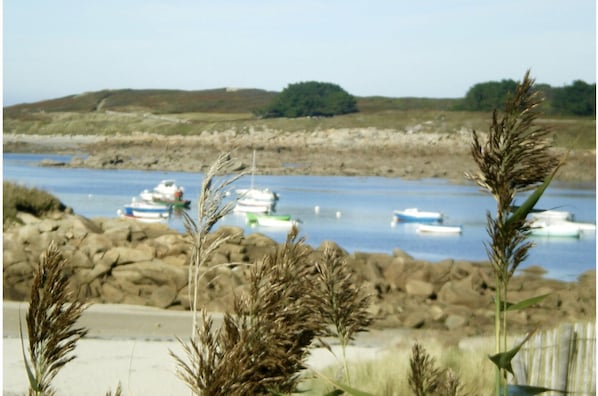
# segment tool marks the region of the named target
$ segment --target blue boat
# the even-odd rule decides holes
[[[394,213],[393,221],[400,222],[442,222],[443,218],[443,214],[439,212],[420,211],[416,208],[409,208],[404,210],[396,210],[392,213]]]
[[[138,201],[133,198],[132,202],[123,206],[123,214],[127,216],[141,217],[156,218],[168,218],[172,210],[172,206],[152,203],[143,201]]]

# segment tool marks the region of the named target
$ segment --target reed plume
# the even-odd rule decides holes
[[[318,303],[314,290],[315,274],[308,260],[309,249],[305,246],[302,238],[297,240],[298,230],[293,227],[284,245],[251,267],[249,278],[249,289],[247,295],[235,296],[233,314],[225,313],[222,327],[214,330],[212,318],[203,310],[203,326],[196,328],[196,339],[184,346],[188,362],[170,352],[178,364],[177,374],[196,395],[250,395],[268,394],[272,392],[289,393],[294,391],[300,379],[299,374],[309,353],[309,348],[316,337],[326,334],[326,325],[321,319]]]
[[[216,223],[234,209],[235,201],[225,202],[225,198],[230,194],[230,186],[246,173],[242,172],[219,180],[216,178],[226,173],[230,168],[230,153],[224,153],[219,155],[206,172],[203,179],[198,204],[198,218],[196,222],[186,211],[183,210],[185,230],[192,240],[192,251],[188,271],[188,289],[190,306],[193,316],[191,335],[195,335],[198,324],[198,313],[200,309],[199,294],[199,283],[204,273],[202,270],[207,264],[212,254],[224,243],[228,240],[231,236],[220,236],[209,240],[208,235]]]
[[[346,260],[340,255],[338,251],[330,247],[326,247],[323,252],[321,261],[316,263],[319,291],[318,295],[320,311],[324,321],[332,325],[332,331],[330,335],[337,338],[341,344],[342,358],[344,365],[345,380],[350,385],[350,378],[346,356],[346,348],[354,338],[356,333],[366,331],[373,320],[368,310],[370,302],[370,297],[364,293],[362,289],[356,285],[352,273],[347,266]]]
[[[68,281],[64,274],[66,262],[57,246],[52,242],[43,254],[39,264],[35,271],[32,285],[30,305],[26,315],[27,329],[29,340],[29,356],[24,358],[30,385],[29,395],[52,395],[56,393],[50,384],[61,368],[76,357],[73,354],[77,341],[86,335],[88,330],[81,327],[74,327],[77,321],[87,307],[84,303],[74,300],[73,295],[69,289]]]

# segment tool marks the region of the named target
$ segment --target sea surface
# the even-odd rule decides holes
[[[486,212],[495,212],[495,200],[472,184],[455,185],[443,179],[405,180],[397,178],[333,176],[256,176],[252,179],[255,187],[272,189],[281,196],[275,211],[300,220],[300,235],[306,238],[306,242],[315,247],[327,240],[333,241],[349,252],[376,252],[391,254],[396,247],[416,258],[434,262],[449,258],[458,260],[487,261],[486,249],[489,239],[486,229]],[[88,217],[117,217],[117,210],[145,189],[152,189],[161,179],[172,179],[185,188],[185,198],[192,200],[190,212],[193,219],[197,218],[196,206],[203,175],[198,173],[152,171],[77,169],[57,167],[41,167],[37,165],[43,158],[69,162],[71,157],[46,154],[20,154],[4,153],[3,158],[3,179],[32,187],[41,188],[53,194],[78,214]],[[522,268],[536,264],[546,269],[549,277],[573,281],[582,273],[596,267],[596,232],[585,232],[581,238],[531,238],[535,244]],[[536,207],[571,211],[577,221],[596,223],[596,194],[594,188],[573,188],[554,183],[545,194]],[[414,224],[406,223],[392,224],[393,210],[415,208],[427,211],[439,211],[445,214],[445,224],[464,226],[462,235],[425,235],[416,233]],[[244,214],[231,214],[220,221],[219,225],[233,225],[243,227],[246,234],[260,232],[280,242],[286,238],[286,231],[246,225]],[[184,233],[182,217],[175,216],[168,222],[171,227]],[[251,179],[248,175],[235,183],[234,188],[249,188]],[[525,197],[521,196],[516,203],[522,203]]]

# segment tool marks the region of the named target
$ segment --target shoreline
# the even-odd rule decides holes
[[[376,176],[414,180],[429,178],[445,179],[454,184],[469,183],[464,173],[475,171],[476,167],[470,153],[471,136],[462,131],[451,134],[431,132],[421,133],[410,133],[382,130],[341,129],[316,132],[309,134],[266,131],[261,133],[235,134],[225,133],[206,133],[190,136],[170,136],[141,133],[124,136],[3,134],[4,153],[64,154],[73,156],[72,162],[62,164],[50,163],[46,165],[100,169],[126,169],[194,172],[203,172],[210,166],[220,152],[232,152],[236,172],[251,168],[253,151],[257,152],[256,175],[281,175]],[[568,159],[553,181],[562,185],[586,189],[596,189],[596,154],[595,150],[573,150],[568,153]],[[556,148],[557,153],[565,155],[565,149]]]

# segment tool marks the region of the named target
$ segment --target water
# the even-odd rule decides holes
[[[279,193],[278,213],[287,213],[302,221],[300,229],[308,244],[316,247],[326,240],[332,240],[348,251],[391,253],[397,247],[418,259],[437,261],[448,258],[478,261],[487,260],[484,244],[489,241],[485,228],[487,211],[494,211],[496,202],[473,185],[455,185],[440,179],[408,181],[395,178],[323,176],[254,176],[255,187],[267,187]],[[162,179],[176,179],[178,184],[185,187],[185,198],[192,199],[191,214],[196,219],[196,205],[202,178],[201,174],[153,171],[80,169],[37,167],[40,159],[71,160],[67,155],[3,154],[3,179],[43,189],[55,195],[78,214],[88,217],[116,217],[116,211],[145,189],[151,189]],[[528,260],[521,266],[539,265],[548,270],[550,277],[572,280],[585,271],[596,267],[596,240],[594,231],[577,238],[533,238],[536,245],[531,251]],[[596,203],[595,190],[560,187],[556,185],[549,188],[537,206],[544,208],[557,208],[573,212],[577,221],[596,223]],[[445,223],[463,225],[462,235],[422,235],[415,233],[415,224],[391,224],[393,210],[416,207],[422,210],[441,211],[446,215]],[[245,229],[245,233],[260,232],[280,242],[286,238],[286,231],[248,227],[242,214],[231,214],[222,220],[220,224],[241,226]],[[176,217],[170,220],[169,226],[180,231],[184,230],[182,220]],[[250,182],[248,177],[239,181],[232,187],[239,188],[248,187]],[[320,209],[318,214],[314,209],[317,205]]]

